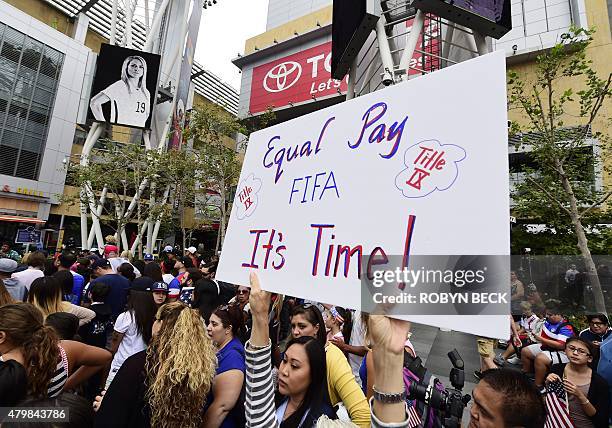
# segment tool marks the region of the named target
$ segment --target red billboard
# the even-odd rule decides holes
[[[249,111],[253,114],[264,111],[269,107],[278,108],[340,93],[346,93],[348,76],[340,82],[331,78],[331,42],[322,44],[256,67],[253,70]]]

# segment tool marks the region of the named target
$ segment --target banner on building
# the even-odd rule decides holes
[[[181,144],[183,132],[185,128],[187,120],[188,103],[194,55],[200,26],[202,11],[202,0],[195,0],[190,17],[188,30],[182,62],[177,90],[175,107],[173,112],[172,127],[168,145],[171,148],[179,148]]]
[[[149,129],[153,110],[155,105],[160,66],[160,56],[155,54],[103,43],[97,61],[96,70],[91,92],[92,96],[89,103],[88,120],[139,128]]]
[[[295,105],[336,95],[346,94],[348,77],[340,81],[331,78],[331,42],[319,45],[256,67],[253,70],[249,110],[251,114],[261,113],[270,107],[274,109]]]
[[[217,275],[218,279],[232,283],[249,285],[249,271],[257,270],[264,288],[275,292],[357,309],[362,307],[364,270],[370,271],[385,255],[396,255],[403,268],[420,269],[409,262],[422,256],[461,255],[507,256],[509,252],[509,201],[505,59],[503,52],[496,52],[271,127],[252,134],[243,165]],[[509,306],[494,315],[410,315],[403,317],[414,321],[490,337],[506,337],[508,330],[508,318]],[[498,280],[496,286],[509,289],[509,266],[507,276]]]

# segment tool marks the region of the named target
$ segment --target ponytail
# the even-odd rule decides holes
[[[43,397],[47,395],[47,390],[50,382],[56,370],[60,355],[58,346],[59,340],[53,327],[41,325],[28,340],[25,341],[23,345],[24,358],[28,375],[28,390],[31,395]]]
[[[43,313],[30,303],[17,303],[0,307],[0,331],[5,332],[10,342],[23,349],[24,365],[28,378],[28,393],[32,396],[46,396],[49,383],[55,372],[60,358],[58,345],[59,340],[55,332],[51,327],[43,325]]]
[[[351,336],[353,324],[352,317],[352,313],[350,310],[336,307],[336,309],[344,320],[342,328],[342,332],[345,344],[349,344]]]

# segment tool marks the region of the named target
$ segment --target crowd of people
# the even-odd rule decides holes
[[[74,419],[69,426],[121,427],[330,427],[334,426],[415,427],[423,423],[422,406],[406,393],[408,383],[424,381],[410,337],[408,322],[366,314],[331,305],[265,292],[256,274],[251,272],[250,286],[229,284],[215,279],[217,258],[205,259],[191,246],[182,255],[168,245],[158,258],[146,253],[140,261],[127,252],[120,253],[111,238],[104,248],[77,254],[68,250],[51,257],[36,251],[19,260],[0,257],[0,407],[68,407]],[[608,382],[596,372],[597,348],[602,347],[610,335],[607,317],[601,314],[590,318],[591,326],[578,337],[558,312],[549,307],[540,333],[535,328],[539,321],[529,305],[521,304],[523,315],[519,329],[515,327],[515,352],[527,373],[535,367],[534,382],[518,370],[494,366],[481,372],[470,409],[470,427],[543,427],[546,416],[544,400],[538,386],[561,379],[572,398],[569,403],[577,428],[607,426],[609,399]],[[442,414],[432,412],[431,426],[441,426]],[[512,354],[510,350],[494,359],[503,366]]]
[[[552,301],[547,303],[529,298],[525,287],[515,272],[511,272],[512,315],[510,321],[510,337],[506,351],[495,356],[495,340],[486,338],[478,338],[478,345],[481,361],[481,370],[475,373],[476,378],[482,378],[482,371],[495,369],[499,367],[515,367],[531,380],[541,394],[552,394],[557,383],[561,385],[566,397],[568,416],[575,428],[607,428],[611,422],[610,411],[612,404],[612,332],[607,314],[601,313],[589,313],[583,317],[589,327],[579,331],[562,312],[557,302]],[[547,402],[548,415],[554,412],[554,404]],[[569,281],[574,279],[569,274],[576,266],[571,265],[567,275]]]

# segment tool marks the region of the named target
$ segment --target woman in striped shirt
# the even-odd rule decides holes
[[[58,395],[64,390],[72,389],[101,369],[110,361],[111,354],[106,350],[72,341],[60,341],[52,327],[43,325],[43,314],[35,307],[29,303],[8,304],[0,307],[0,360],[5,361],[14,360],[25,368],[28,380],[27,395],[31,397],[53,397]]]
[[[262,290],[257,275],[253,272],[250,277],[251,289],[249,300],[253,321],[251,336],[245,347],[247,372],[246,377],[246,399],[245,405],[246,427],[269,428],[312,428],[321,416],[335,416],[325,405],[323,395],[326,385],[326,372],[325,351],[321,342],[313,337],[303,335],[290,341],[278,371],[278,390],[283,397],[275,403],[271,364],[271,344],[268,325],[268,312],[270,301],[270,293]],[[373,316],[370,320],[371,336],[378,352],[374,354],[374,363],[381,376],[376,388],[384,395],[389,391],[396,393],[404,388],[402,372],[404,343],[408,329],[408,323],[381,316]],[[374,401],[371,412],[372,427],[408,427],[408,421],[405,402],[392,400],[393,402]]]

